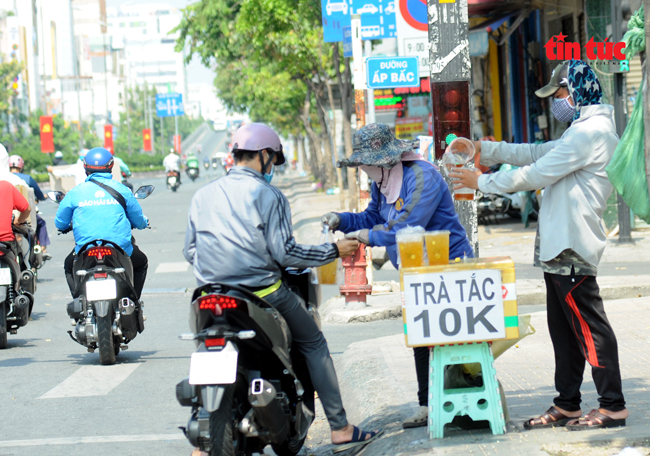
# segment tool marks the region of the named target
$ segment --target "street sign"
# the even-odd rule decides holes
[[[406,87],[419,87],[420,81],[418,74],[418,59],[415,57],[371,57],[367,59],[367,84],[369,88],[376,89]]]
[[[343,41],[343,28],[351,25],[350,11],[351,9],[351,0],[321,0],[322,17],[324,41],[327,42],[338,42]]]
[[[427,2],[422,0],[399,0],[399,5],[395,12],[396,27],[398,42],[398,54],[401,56],[417,56],[420,62],[420,76],[428,76],[429,70],[428,18],[427,15]]]
[[[506,338],[506,323],[504,315],[504,307],[503,296],[509,292],[508,285],[502,286],[501,271],[497,269],[484,269],[453,272],[447,272],[408,274],[403,274],[403,306],[407,346],[427,346],[453,344],[461,342],[493,341]]]
[[[397,8],[396,3],[399,0],[352,0],[352,14],[359,14],[361,17],[361,35],[363,40],[395,38],[396,34],[396,30],[395,13]]]
[[[343,55],[345,58],[349,58],[353,57],[352,34],[352,30],[351,26],[343,27]]]
[[[40,116],[40,128],[41,150],[44,153],[50,153],[55,152],[53,140],[53,116]]]
[[[182,94],[178,93],[169,93],[165,94],[156,94],[156,108],[158,117],[167,117],[180,116],[185,114],[184,109]]]

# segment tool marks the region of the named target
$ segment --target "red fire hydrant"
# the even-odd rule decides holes
[[[372,285],[368,283],[366,273],[366,246],[361,244],[357,250],[352,256],[342,259],[342,263],[345,274],[345,284],[340,286],[340,293],[345,296],[346,305],[351,302],[361,302],[366,303],[367,295],[372,294]]]

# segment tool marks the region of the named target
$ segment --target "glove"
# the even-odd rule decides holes
[[[340,225],[341,219],[339,214],[332,212],[322,215],[321,222],[324,225],[330,226],[329,227],[331,231],[336,231]]]
[[[367,245],[369,245],[369,230],[367,229],[362,229],[364,230],[360,230],[348,233],[345,236],[346,239],[353,239],[357,240],[361,243]]]

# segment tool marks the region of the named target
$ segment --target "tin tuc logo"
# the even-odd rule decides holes
[[[595,42],[593,37],[584,45],[587,59],[592,60],[618,60],[623,61],[627,59],[624,53],[626,45],[623,41],[617,43],[609,42],[607,37],[604,42]],[[581,48],[579,42],[565,42],[567,36],[560,33],[549,40],[544,46],[546,53],[546,57],[550,60],[565,60],[572,59],[581,60]]]

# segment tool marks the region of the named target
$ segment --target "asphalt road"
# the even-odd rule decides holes
[[[120,353],[116,366],[100,366],[97,353],[91,353],[70,339],[66,331],[73,329],[66,312],[66,304],[70,299],[63,272],[63,260],[73,247],[72,234],[58,236],[54,228],[55,203],[42,202],[39,207],[48,225],[52,243],[48,250],[54,257],[38,273],[39,280],[32,320],[15,335],[9,335],[9,348],[0,351],[0,455],[80,455],[170,455],[189,454],[192,448],[177,427],[186,425],[190,410],[177,405],[174,385],[188,374],[190,356],[194,348],[193,343],[179,340],[178,335],[188,331],[189,291],[196,285],[191,269],[182,255],[188,205],[195,190],[223,173],[221,169],[206,171],[202,168],[200,177],[195,183],[183,176],[183,184],[175,194],[166,189],[163,178],[133,179],[135,187],[146,183],[156,185],[156,191],[141,204],[146,215],[150,218],[152,229],[134,232],[138,244],[149,258],[149,271],[144,293],[146,330],[129,343],[129,349]],[[351,342],[397,333],[402,329],[399,321],[355,325],[355,332],[348,326],[325,326],[333,356],[339,356]]]

